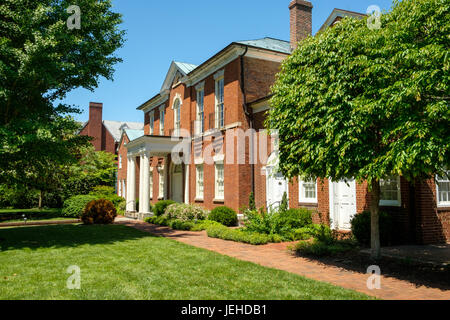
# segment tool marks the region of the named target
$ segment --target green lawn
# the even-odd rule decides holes
[[[170,239],[154,237],[149,234],[131,228],[115,225],[105,226],[59,225],[57,226],[10,228],[0,229],[0,299],[177,299],[251,299],[369,299],[365,295],[282,271],[267,268],[183,244]],[[78,265],[81,269],[81,290],[70,290],[66,288],[66,282],[70,274],[65,272],[70,265]]]
[[[27,222],[35,221],[62,220],[67,220],[69,219],[62,216],[61,209],[43,209],[41,210],[37,209],[0,209],[0,223],[24,222],[23,215],[27,218]],[[69,220],[74,220],[71,217]]]

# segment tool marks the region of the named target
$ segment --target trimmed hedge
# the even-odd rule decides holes
[[[360,244],[367,246],[369,246],[371,241],[371,213],[368,211],[363,212],[363,213],[355,215],[351,222],[352,228],[352,232],[355,237]],[[392,217],[388,214],[384,212],[380,212],[379,226],[380,228],[380,241],[382,246],[388,246],[392,244],[394,236],[394,226]]]
[[[87,225],[98,224],[112,224],[117,215],[116,209],[114,205],[111,201],[103,199],[98,200],[94,200],[88,203],[81,217],[82,222]]]
[[[74,196],[66,200],[64,203],[62,211],[62,215],[65,217],[78,218],[82,215],[85,208],[88,203],[92,201],[97,199],[97,197],[92,195],[80,195],[78,196]]]
[[[225,226],[236,226],[238,222],[237,213],[232,209],[223,205],[212,210],[208,217],[209,220],[218,222],[224,225]]]
[[[166,208],[164,215],[165,216],[170,219],[178,219],[184,221],[191,221],[204,220],[208,217],[208,212],[202,208],[196,205],[186,204],[180,204],[176,203],[172,204]]]
[[[301,209],[290,209],[284,212],[280,212],[279,217],[279,223],[284,227],[291,229],[296,229],[305,227],[312,224],[312,211],[305,209],[299,208]]]
[[[276,235],[268,235],[256,233],[246,232],[239,229],[231,229],[224,226],[212,226],[207,229],[207,233],[209,237],[216,238],[238,242],[246,243],[254,245],[261,245],[266,244],[270,242],[280,242],[282,241],[280,237]]]
[[[153,213],[157,216],[162,216],[165,212],[166,208],[171,205],[176,203],[175,201],[169,200],[162,200],[155,204],[153,208]]]

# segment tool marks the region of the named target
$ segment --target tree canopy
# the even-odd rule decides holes
[[[391,12],[381,16],[382,27],[378,31],[367,28],[366,20],[345,19],[339,24],[303,41],[298,48],[283,64],[273,89],[273,96],[267,122],[269,128],[279,130],[280,168],[287,177],[330,177],[337,180],[352,177],[361,180],[370,180],[384,178],[391,175],[400,175],[411,180],[420,177],[427,177],[449,166],[450,119],[449,100],[449,61],[447,57],[450,41],[449,2],[444,0],[406,0],[401,2],[395,1]]]
[[[86,145],[87,138],[75,135],[61,137],[66,130],[77,125],[66,114],[78,112],[77,108],[56,101],[62,100],[70,90],[81,87],[92,90],[98,86],[100,76],[111,80],[114,72],[114,65],[122,60],[115,55],[115,51],[123,45],[124,31],[120,30],[121,15],[112,11],[111,0],[78,0],[74,1],[54,0],[4,0],[0,5],[0,114],[0,181],[24,183],[29,174],[29,169],[40,164],[43,169],[51,158],[53,165],[60,165],[69,161],[74,161],[73,147]],[[67,21],[71,15],[66,9],[75,4],[81,8],[81,29],[68,29]]]

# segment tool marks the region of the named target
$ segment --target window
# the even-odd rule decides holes
[[[150,120],[149,119],[150,127],[150,135],[153,135],[154,133],[154,112],[151,112],[149,116]]]
[[[164,175],[164,169],[161,167],[158,168],[159,178],[159,192],[158,197],[159,199],[163,199],[164,197],[164,190],[165,186]]]
[[[204,131],[204,89],[202,88],[197,91],[197,112],[196,125],[195,130],[196,134],[202,134]]]
[[[203,165],[197,165],[196,168],[196,198],[200,200],[203,200],[204,196],[204,170]]]
[[[126,180],[122,180],[122,194],[123,192],[122,197],[125,198],[126,198]]]
[[[385,206],[400,206],[401,204],[400,180],[400,177],[393,177],[393,176],[386,179],[381,179],[380,182],[381,193],[380,196],[380,205]]]
[[[222,74],[221,76],[217,77],[216,80],[216,88],[215,95],[216,99],[215,118],[215,127],[219,129],[224,127],[224,78]]]
[[[153,199],[153,170],[151,167],[150,171],[149,182],[149,187],[150,199]]]
[[[302,203],[317,203],[317,185],[316,181],[305,181],[299,180],[299,202]]]
[[[216,163],[215,168],[215,198],[218,200],[223,200],[224,198],[224,166],[223,162],[221,163]]]
[[[122,197],[123,196],[122,193],[122,186],[121,181],[119,181],[118,186],[118,196]]]
[[[450,206],[450,179],[449,174],[450,176],[450,172],[449,170],[446,177],[441,177],[437,176],[436,178],[437,182],[436,181],[437,193],[437,200],[438,206],[445,207]]]
[[[161,107],[160,110],[160,135],[164,135],[165,116],[165,111],[164,107]]]
[[[122,157],[123,156],[119,155],[119,169],[122,169]]]
[[[178,98],[175,99],[173,110],[174,108],[174,136],[178,136],[180,135],[181,121],[181,106],[180,99]]]

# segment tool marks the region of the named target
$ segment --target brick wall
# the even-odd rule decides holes
[[[299,0],[295,0],[290,3],[289,7],[290,11],[290,31],[291,47],[296,48],[299,41],[303,40],[312,33],[312,4],[308,1]]]

